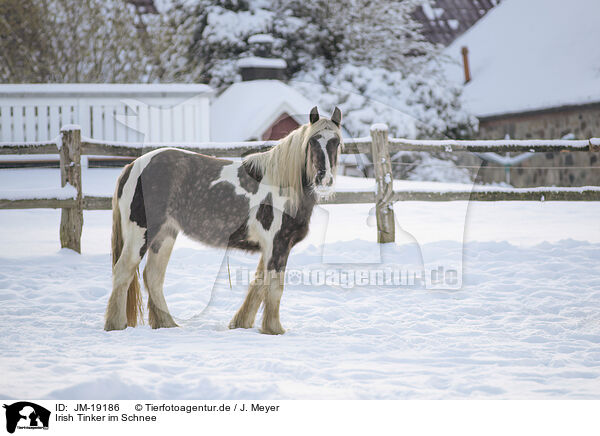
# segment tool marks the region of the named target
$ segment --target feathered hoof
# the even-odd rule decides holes
[[[126,329],[127,325],[127,322],[117,322],[113,320],[106,320],[104,327],[104,331],[122,330]]]
[[[150,320],[149,323],[152,329],[167,328],[175,328],[180,326],[173,321],[172,317],[170,320],[164,320],[158,321]]]
[[[266,327],[264,326],[260,329],[260,333],[264,334],[273,335],[281,335],[285,333],[286,331],[283,327],[279,325],[279,326]]]
[[[249,329],[253,327],[253,322],[251,321],[243,320],[235,316],[231,321],[229,324],[229,329],[235,329],[240,328]]]
[[[148,320],[149,324],[152,329],[166,328],[170,328],[179,327],[172,317],[169,312],[162,310],[158,308],[153,304],[149,303],[148,307],[149,311],[148,316]]]

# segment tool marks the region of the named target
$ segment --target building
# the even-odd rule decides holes
[[[273,140],[280,139],[299,126],[307,121],[310,109],[315,105],[293,88],[282,81],[287,63],[282,59],[270,58],[270,49],[273,39],[270,35],[260,34],[251,36],[248,41],[253,47],[253,56],[240,59],[237,63],[242,80],[228,87],[224,92],[214,99],[211,105],[211,140],[219,142],[253,140]]]
[[[600,11],[600,3],[595,0],[573,0],[566,2],[559,0],[504,0],[456,40],[444,52],[453,61],[448,67],[448,75],[454,82],[465,83],[463,95],[466,107],[480,122],[479,137],[483,139],[501,139],[507,137],[518,139],[551,139],[564,138],[583,139],[600,136],[600,51],[597,46],[600,39],[600,27],[597,22]],[[599,164],[597,153],[579,153],[549,153],[536,155],[511,171],[511,182],[517,186],[550,185],[600,185],[600,171],[584,169]],[[548,167],[570,167],[574,170],[553,170]],[[528,166],[538,170],[527,170]]]
[[[278,80],[262,79],[235,83],[228,88],[211,103],[211,140],[219,142],[234,141],[280,139],[300,125],[305,123],[312,106],[311,102],[287,84]]]
[[[421,25],[423,36],[429,41],[435,44],[449,45],[455,39],[467,30],[490,10],[500,2],[500,0],[434,0],[430,3],[425,3],[415,9],[413,16]]]

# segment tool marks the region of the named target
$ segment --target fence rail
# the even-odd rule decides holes
[[[388,141],[388,150],[390,154],[400,151],[455,152],[552,152],[585,151],[600,152],[600,138],[592,138],[585,140],[478,140],[474,141],[462,140],[410,140],[391,138]],[[226,143],[205,142],[201,143],[144,143],[109,141],[99,141],[83,137],[81,141],[81,155],[97,155],[131,157],[138,157],[150,151],[169,146],[218,157],[238,157],[247,152],[253,152],[265,150],[275,145],[277,141],[245,141]],[[0,143],[0,155],[25,154],[58,154],[57,140],[51,141],[15,143]],[[343,154],[372,153],[373,138],[367,138],[344,139],[345,149]]]
[[[388,137],[387,126],[380,124],[372,126],[370,137],[345,140],[344,154],[373,153],[377,185],[375,190],[369,191],[339,192],[325,204],[375,203],[379,242],[394,242],[394,212],[391,206],[396,201],[451,201],[462,200],[485,201],[600,201],[600,187],[564,188],[545,187],[520,189],[507,189],[474,186],[471,190],[425,191],[394,191],[390,155],[398,151],[463,152],[508,151],[541,152],[600,151],[600,137],[586,140],[501,140],[497,141],[411,140]],[[26,198],[3,198],[0,192],[0,209],[61,208],[62,212],[60,231],[61,246],[80,252],[80,245],[83,220],[83,210],[111,210],[111,197],[83,196],[81,175],[81,155],[136,157],[153,150],[170,146],[218,157],[239,157],[247,153],[265,150],[275,145],[277,141],[260,141],[225,143],[137,143],[110,141],[100,141],[82,137],[80,126],[68,125],[62,128],[59,136],[53,141],[12,143],[0,143],[0,154],[60,154],[61,186],[72,185],[75,193],[72,198],[34,198],[30,195]]]
[[[389,138],[389,154],[401,151],[444,152],[540,152],[585,151],[600,152],[600,138],[592,138],[584,140],[486,140],[411,140],[399,138]],[[345,140],[345,153],[350,154],[371,152],[372,142],[370,137]]]

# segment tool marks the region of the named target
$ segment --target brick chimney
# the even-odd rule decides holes
[[[468,48],[464,45],[461,50],[463,61],[464,70],[465,84],[470,82],[471,80],[471,76],[469,64],[468,52]]]
[[[240,70],[243,81],[270,79],[281,80],[285,80],[285,70],[287,67],[285,60],[278,58],[273,58],[271,51],[274,39],[271,35],[265,34],[257,34],[251,36],[248,40],[253,56],[242,58],[238,60],[237,65]]]

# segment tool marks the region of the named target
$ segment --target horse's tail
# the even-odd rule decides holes
[[[143,321],[143,303],[139,278],[139,271],[136,270],[127,292],[126,310],[127,322],[128,326],[135,327],[138,323]],[[121,216],[117,191],[116,190],[112,200],[112,209],[113,213],[112,220],[112,235],[111,240],[113,273],[114,275],[114,267],[121,255],[124,243],[121,221]],[[117,186],[121,183],[119,179]]]
[[[119,207],[117,194],[115,193],[112,200],[112,235],[111,239],[112,253],[112,263],[113,267],[117,262],[121,254],[123,247],[123,238],[121,224],[121,216]]]

